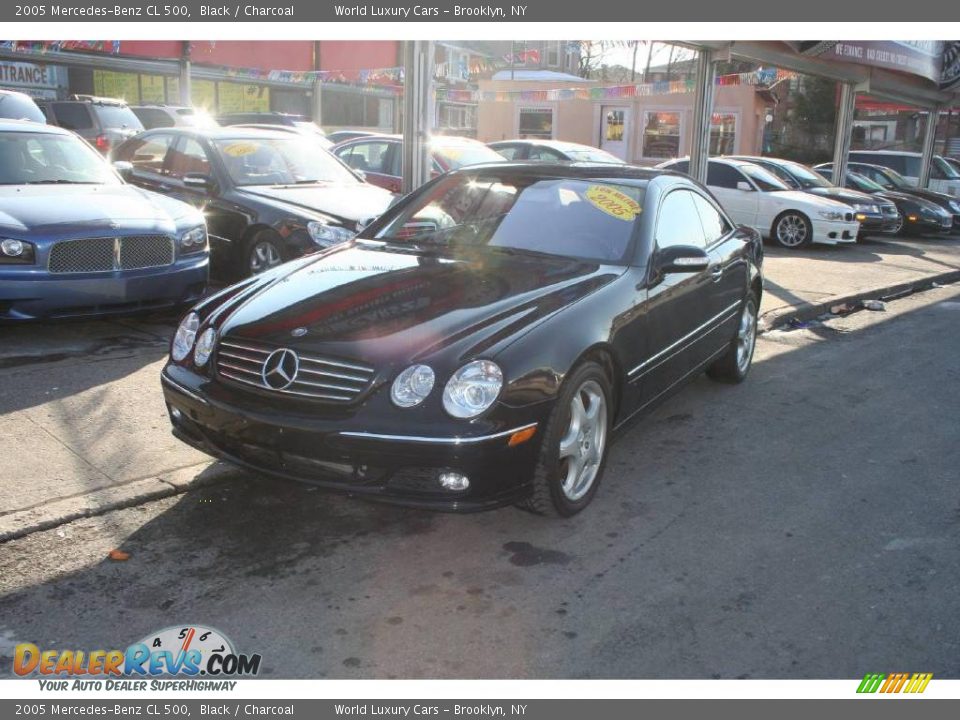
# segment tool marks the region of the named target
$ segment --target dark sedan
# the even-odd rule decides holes
[[[350,168],[312,141],[293,133],[227,127],[223,128],[169,128],[147,131],[121,145],[114,154],[117,165],[134,184],[190,202],[204,210],[209,230],[214,268],[220,275],[241,276],[260,273],[292,258],[348,240],[390,205],[394,195],[361,180]]]
[[[344,492],[439,510],[474,511],[513,503],[538,513],[570,516],[587,506],[598,488],[612,433],[703,370],[719,381],[742,382],[751,365],[762,286],[762,245],[756,231],[736,227],[706,189],[680,174],[625,166],[500,164],[474,167],[443,175],[405,197],[352,241],[228,288],[195,307],[180,324],[161,380],[175,436],[209,454],[273,475],[312,482]]]
[[[921,199],[937,207],[935,208],[925,207],[917,217],[907,216],[903,232],[909,231],[912,227],[916,232],[933,233],[960,233],[960,200],[944,193],[916,187],[894,170],[883,166],[858,162],[848,162],[848,171],[857,173],[879,185],[886,191]],[[819,172],[824,169],[832,169],[832,163],[826,163],[814,167]]]
[[[767,169],[793,189],[847,204],[854,210],[856,219],[860,224],[859,238],[874,233],[894,234],[903,224],[895,204],[856,190],[836,186],[823,176],[807,166],[792,161],[775,158],[747,156],[734,156],[735,158],[748,161]]]
[[[551,140],[516,139],[492,142],[487,145],[508,160],[521,161],[527,160],[532,161],[553,163],[560,162],[586,162],[624,164],[623,160],[602,149],[576,143]]]
[[[168,308],[196,302],[204,293],[208,276],[208,248],[203,216],[192,206],[126,184],[102,157],[69,130],[28,121],[0,121],[0,321],[91,316]]]

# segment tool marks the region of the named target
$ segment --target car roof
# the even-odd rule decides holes
[[[0,119],[0,132],[28,132],[52,134],[74,136],[73,132],[60,127],[27,120]]]
[[[730,156],[725,156],[723,157],[712,157],[708,158],[708,162],[722,164],[734,167],[752,166],[756,164],[748,160]],[[669,163],[689,162],[690,158],[687,156],[665,161]]]
[[[523,161],[485,163],[467,166],[455,171],[450,174],[469,174],[487,171],[494,171],[500,175],[541,175],[546,178],[557,177],[616,180],[634,185],[644,185],[657,177],[666,176],[678,178],[693,182],[686,174],[667,169],[643,167],[633,165],[592,162],[554,163]]]
[[[235,126],[223,126],[210,128],[182,127],[157,128],[145,131],[134,137],[160,133],[169,133],[199,136],[209,140],[223,140],[247,138],[280,138],[303,137],[302,135],[291,133],[286,131]]]
[[[470,145],[485,145],[481,142],[470,138],[456,136],[435,135],[430,137],[428,143],[437,146]],[[370,134],[352,138],[342,141],[343,145],[362,141],[366,142],[380,140],[387,140],[399,142],[403,142],[403,135],[399,134]]]
[[[912,157],[922,157],[922,154],[918,152],[889,150],[850,150],[851,154],[855,153],[880,156],[883,155],[888,155]]]

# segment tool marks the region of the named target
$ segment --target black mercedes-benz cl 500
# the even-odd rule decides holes
[[[736,227],[707,190],[684,175],[627,166],[499,164],[469,167],[437,178],[404,198],[348,243],[289,262],[204,299],[180,323],[161,379],[175,436],[207,453],[268,474],[316,483],[338,491],[438,510],[475,511],[514,503],[537,513],[569,516],[581,510],[595,497],[613,432],[702,370],[718,380],[739,382],[749,373],[761,293],[762,245],[755,231]]]

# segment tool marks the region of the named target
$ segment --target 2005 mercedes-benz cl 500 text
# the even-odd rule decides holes
[[[569,516],[586,507],[598,489],[612,432],[703,369],[716,379],[741,382],[751,366],[761,292],[762,245],[756,231],[736,227],[706,188],[677,173],[613,165],[490,164],[442,175],[404,198],[348,243],[285,264],[206,298],[180,323],[161,379],[175,435],[212,455],[270,474],[318,483],[333,489],[426,508],[471,511],[514,503],[538,513]]]

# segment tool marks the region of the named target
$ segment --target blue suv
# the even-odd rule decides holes
[[[161,309],[191,304],[203,295],[208,279],[209,253],[204,215],[191,205],[127,184],[102,156],[83,140],[63,128],[22,121],[0,120],[0,321],[89,316]]]

